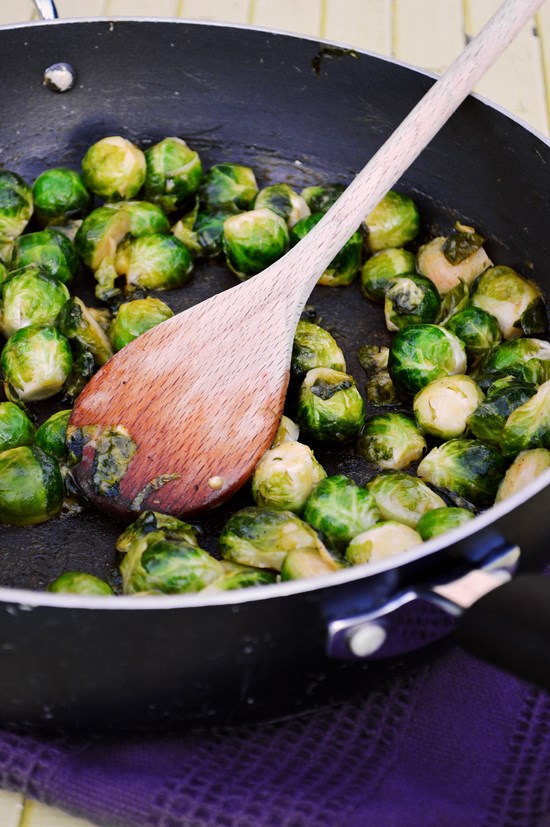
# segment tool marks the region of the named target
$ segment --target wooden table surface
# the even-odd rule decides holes
[[[323,38],[395,58],[440,74],[499,5],[501,0],[56,0],[57,9],[61,18],[147,16],[209,20],[269,28]],[[550,2],[546,0],[533,23],[526,27],[477,87],[477,91],[548,135],[550,122]],[[96,827],[89,822],[38,802],[25,799],[18,793],[0,790],[0,827]],[[32,0],[0,0],[0,25],[24,22],[38,18]]]

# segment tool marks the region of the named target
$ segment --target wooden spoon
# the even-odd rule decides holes
[[[543,0],[507,0],[368,163],[325,216],[299,244],[261,274],[182,313],[143,334],[115,355],[92,379],[77,400],[70,420],[69,437],[73,450],[82,457],[72,472],[79,487],[99,508],[128,520],[146,508],[182,516],[222,503],[246,481],[274,437],[284,405],[294,333],[300,314],[318,278],[354,231],[420,153],[541,4]]]

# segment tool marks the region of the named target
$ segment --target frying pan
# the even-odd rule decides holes
[[[340,688],[363,687],[381,671],[407,667],[409,652],[448,633],[456,622],[458,585],[506,579],[513,570],[521,574],[477,602],[464,616],[459,632],[486,657],[500,658],[532,679],[548,683],[550,619],[539,610],[550,592],[544,579],[521,573],[543,569],[550,532],[550,474],[546,473],[513,497],[457,529],[387,562],[355,567],[324,577],[222,594],[102,598],[44,593],[45,586],[62,571],[81,569],[116,582],[115,540],[123,526],[87,507],[31,529],[0,526],[0,723],[51,729],[128,728],[273,718],[306,709]],[[174,20],[93,20],[41,23],[1,28],[0,144],[2,165],[31,181],[48,166],[78,166],[88,145],[106,135],[121,134],[144,147],[172,134],[182,136],[199,152],[205,166],[225,160],[252,165],[262,186],[284,180],[296,186],[332,181],[348,183],[434,81],[431,77],[392,61],[309,39],[256,30]],[[469,97],[399,183],[398,189],[413,196],[422,212],[425,236],[448,233],[457,218],[473,225],[490,240],[486,246],[493,260],[525,272],[548,291],[550,244],[548,226],[550,150],[546,139],[479,98]],[[364,384],[355,352],[362,343],[389,341],[380,311],[352,288],[316,288],[311,298],[317,318],[335,335],[355,376]],[[161,297],[177,311],[233,284],[232,276],[216,261],[198,267],[190,285]],[[375,471],[348,448],[315,452],[328,473],[344,473],[363,484]],[[229,513],[249,502],[245,489],[231,503],[202,520],[203,546],[214,552],[216,535]],[[58,94],[42,84],[45,69],[62,60],[74,66],[77,81],[70,91]],[[75,291],[92,302],[91,275],[82,274]],[[43,418],[52,411],[45,402],[38,415]]]

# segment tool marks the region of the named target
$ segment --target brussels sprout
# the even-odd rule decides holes
[[[109,329],[109,337],[115,351],[119,351],[130,342],[146,331],[173,316],[173,311],[163,302],[156,298],[148,297],[143,299],[136,299],[120,305]]]
[[[146,174],[146,163],[144,153],[136,146],[128,140],[119,136],[109,136],[98,141],[89,148],[82,159],[82,178],[87,189],[106,201],[114,201],[129,200],[137,194],[145,182]]]
[[[444,440],[459,437],[465,432],[469,422],[469,418],[483,401],[484,395],[473,379],[463,374],[456,374],[449,377],[442,377],[429,383],[416,394],[413,403],[413,409],[416,420],[421,429],[426,433]]]
[[[461,281],[441,297],[440,309],[435,321],[439,325],[446,326],[450,318],[461,311],[468,306],[470,291],[469,287],[465,282]]]
[[[9,276],[9,272],[6,266],[0,261],[0,285],[4,283],[7,279]]]
[[[147,547],[149,539],[162,540],[167,539],[180,542],[185,545],[198,546],[198,530],[191,525],[177,518],[159,512],[145,511],[120,534],[116,542],[116,550],[123,554],[133,553],[139,556]]]
[[[1,287],[1,303],[0,328],[6,339],[20,329],[32,324],[55,324],[60,310],[69,298],[69,292],[65,285],[43,272],[37,266],[28,266],[20,270],[13,271],[11,276]]]
[[[254,202],[254,209],[264,208],[268,208],[275,212],[286,222],[288,227],[291,228],[300,220],[310,215],[310,210],[304,198],[292,189],[288,184],[283,183],[268,186],[259,191]]]
[[[365,417],[363,400],[351,375],[328,368],[317,368],[308,372],[300,388],[297,409],[297,420],[304,434],[315,441],[325,443],[344,442],[357,436],[363,426]]]
[[[543,448],[533,448],[519,453],[507,470],[499,486],[495,500],[496,503],[506,499],[525,487],[534,479],[549,469],[550,469],[550,450]]]
[[[327,474],[315,458],[311,448],[296,441],[286,441],[266,452],[257,464],[252,477],[252,495],[256,505],[300,513],[314,488]]]
[[[0,452],[16,447],[32,445],[35,441],[35,428],[28,416],[17,404],[9,401],[0,402]]]
[[[232,163],[221,163],[211,167],[202,180],[199,190],[201,203],[210,211],[223,210],[235,213],[241,210],[250,210],[257,195],[258,188],[253,170],[249,167]]]
[[[48,228],[39,232],[31,233],[22,236],[15,242],[12,268],[20,268],[30,265],[38,265],[54,278],[65,284],[69,284],[78,270],[79,263],[77,254],[70,240],[62,233],[52,228]]]
[[[520,338],[501,343],[487,352],[477,367],[475,373],[476,382],[483,388],[493,383],[496,378],[511,375],[534,384],[540,384],[550,377],[546,375],[550,368],[550,342],[533,338]],[[539,382],[539,373],[541,377]]]
[[[299,436],[299,426],[288,417],[283,414],[278,429],[272,444],[270,448],[275,448],[281,445],[282,443],[292,441],[297,441]]]
[[[422,276],[413,273],[390,280],[385,294],[384,309],[385,319],[388,330],[393,331],[399,330],[409,325],[433,322],[437,317],[440,307],[440,299],[437,290],[431,281]]]
[[[125,243],[118,250],[115,263],[117,274],[125,276],[129,287],[139,287],[149,290],[164,290],[183,286],[189,280],[193,267],[193,262],[190,252],[178,239],[171,235],[158,233],[141,237]]]
[[[160,206],[168,214],[184,207],[189,198],[197,191],[202,177],[202,165],[198,153],[190,148],[185,141],[178,137],[167,137],[145,151],[146,166],[145,195],[148,200]]]
[[[234,590],[242,588],[246,588],[267,585],[277,582],[277,574],[269,569],[263,569],[250,566],[245,566],[224,560],[220,563],[222,572],[221,576],[200,591],[206,593]]]
[[[351,479],[342,475],[335,475],[324,478],[316,487],[307,501],[302,518],[321,534],[326,543],[332,548],[343,550],[353,537],[369,528],[380,519],[380,514],[374,498],[370,492],[354,483]]]
[[[189,545],[175,537],[159,538],[153,533],[146,536],[144,550],[133,550],[125,555],[120,565],[124,594],[134,594],[142,592],[180,593],[197,592],[219,578],[223,572],[220,562],[203,549],[195,545]]]
[[[50,416],[36,431],[36,445],[40,447],[45,453],[55,457],[60,460],[64,459],[66,455],[66,438],[68,422],[71,414],[71,409],[59,411]]]
[[[502,431],[501,450],[506,457],[528,449],[541,447],[550,448],[550,380],[540,385],[534,396],[533,396],[521,405],[515,408],[508,417]]]
[[[96,291],[96,296],[106,302],[121,292],[115,288],[115,282],[118,276],[115,266],[115,259],[118,245],[129,232],[131,224],[131,218],[127,211],[106,206],[102,206],[92,211],[84,220],[77,232],[75,238],[75,247],[82,262],[93,270],[97,282]]]
[[[498,319],[503,339],[508,340],[525,335],[529,336],[545,332],[548,328],[548,318],[540,291],[534,283],[522,277],[512,268],[505,266],[494,266],[485,271],[476,283],[474,292],[471,298],[472,304],[485,310]]]
[[[440,535],[460,526],[474,518],[474,513],[464,508],[448,506],[434,509],[426,512],[417,524],[416,529],[419,533],[424,541]]]
[[[326,213],[328,210],[336,201],[344,191],[346,187],[343,184],[336,183],[324,185],[315,185],[304,188],[300,194],[305,201],[312,213]]]
[[[500,448],[502,441],[502,432],[509,415],[517,408],[525,403],[535,394],[536,390],[534,386],[512,376],[507,376],[495,381],[487,390],[486,397],[468,417],[467,423],[473,435],[496,448]]]
[[[92,208],[92,196],[85,187],[82,177],[78,172],[67,168],[51,168],[40,174],[33,184],[32,191],[36,218],[39,224],[44,227],[51,225],[63,225],[76,218],[84,217]]]
[[[469,306],[452,315],[445,324],[447,328],[463,342],[468,359],[473,361],[483,356],[492,348],[499,344],[502,338],[498,321],[496,317],[479,307]]]
[[[35,446],[19,446],[0,453],[0,523],[22,526],[43,522],[57,515],[61,509],[63,497],[63,484],[60,470],[57,461]]]
[[[357,449],[359,454],[368,461],[383,469],[402,469],[421,459],[426,450],[426,442],[415,422],[408,416],[402,413],[383,413],[370,418],[366,423],[357,443]]]
[[[311,322],[300,320],[297,326],[293,342],[291,362],[291,375],[296,379],[303,380],[307,372],[315,368],[325,367],[340,371],[346,371],[346,365],[344,355],[332,335],[325,329]]]
[[[219,539],[219,548],[223,558],[241,564],[280,571],[287,553],[295,549],[308,549],[316,553],[321,553],[324,547],[316,532],[308,525],[292,512],[259,507],[247,507],[233,514],[222,529]]]
[[[212,258],[221,254],[223,250],[224,221],[235,213],[225,210],[218,210],[214,212],[203,212],[198,210],[198,200],[195,208],[176,223],[172,228],[172,232],[194,255]]]
[[[415,203],[409,196],[390,190],[369,215],[365,218],[364,223],[367,232],[366,245],[370,252],[374,252],[388,248],[402,247],[414,239],[420,230],[420,217]]]
[[[332,558],[328,553],[321,553],[308,549],[299,548],[291,551],[285,557],[280,571],[281,581],[287,581],[320,576],[332,573],[342,567],[339,563]]]
[[[90,311],[84,304],[81,299],[75,296],[66,301],[59,314],[58,321],[59,330],[68,339],[75,339],[91,352],[97,365],[103,365],[114,354],[109,339]]]
[[[360,232],[356,231],[347,241],[330,263],[319,279],[318,284],[329,286],[343,286],[351,284],[357,275],[361,261],[362,239]],[[292,247],[305,237],[309,232],[323,217],[323,213],[314,213],[298,221],[293,227],[290,234],[290,243]]]
[[[446,239],[442,249],[445,257],[451,264],[456,265],[468,258],[483,246],[486,239],[476,232],[475,228],[470,226],[464,225],[457,221],[454,229]]]
[[[82,572],[65,572],[53,581],[48,587],[48,591],[54,593],[66,593],[90,595],[102,596],[109,595],[115,595],[112,587],[105,581],[93,575]]]
[[[467,364],[465,351],[461,340],[444,328],[431,324],[420,324],[406,327],[397,333],[391,344],[388,363],[389,372],[393,382],[399,391],[414,394],[431,381],[440,377],[465,373]]]
[[[33,203],[31,187],[17,174],[6,170],[0,170],[0,261],[8,265],[11,259],[14,241],[23,231],[27,225],[33,213]]]
[[[353,565],[378,562],[408,550],[422,543],[422,539],[419,533],[412,527],[392,520],[386,520],[377,523],[366,531],[352,539],[346,550],[346,558]]]
[[[416,269],[435,284],[439,292],[443,296],[462,281],[469,285],[492,264],[483,247],[481,247],[456,264],[451,263],[445,255],[445,249],[447,242],[447,237],[438,236],[419,248],[416,263]]]
[[[403,471],[383,471],[368,482],[366,488],[371,493],[375,500],[383,520],[394,520],[414,528],[422,516],[429,510],[445,506],[445,501],[421,480]]]
[[[421,462],[417,469],[418,475],[432,485],[446,490],[452,498],[456,495],[481,508],[492,504],[508,463],[499,452],[490,445],[477,439],[458,438],[450,440],[431,450]]]
[[[383,303],[385,298],[385,292],[388,285],[394,278],[415,272],[415,257],[413,253],[401,248],[387,248],[375,253],[364,264],[361,270],[361,289],[364,296],[376,302]]]
[[[37,401],[49,398],[59,392],[70,373],[72,365],[72,355],[68,340],[54,327],[46,325],[30,325],[19,330],[9,338],[1,354],[0,363],[4,376],[4,386],[6,394],[11,401]]]
[[[227,265],[238,278],[243,280],[260,272],[282,256],[287,250],[289,241],[288,230],[285,221],[268,208],[257,209],[231,216],[225,220],[224,227],[223,248]]]
[[[170,230],[170,224],[168,219],[162,209],[155,204],[150,203],[146,201],[126,201],[106,206],[114,211],[122,211],[127,214],[130,220],[128,233],[135,238],[156,233],[168,233]]]

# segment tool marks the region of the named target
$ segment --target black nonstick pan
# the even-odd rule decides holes
[[[550,474],[546,473],[519,493],[456,530],[383,564],[363,565],[320,578],[215,595],[90,598],[45,593],[46,585],[65,570],[84,570],[112,580],[116,569],[114,541],[123,526],[87,507],[31,529],[0,526],[0,722],[22,726],[61,728],[137,728],[169,721],[171,725],[280,716],[309,707],[333,681],[364,684],[375,671],[363,661],[390,657],[383,669],[393,668],[402,654],[444,635],[452,628],[446,584],[465,577],[476,587],[489,576],[479,569],[521,573],[466,612],[461,628],[485,657],[501,658],[530,678],[550,685],[550,613],[539,611],[539,604],[550,604],[548,583],[520,572],[539,572],[550,559]],[[183,136],[200,154],[205,166],[225,160],[250,164],[262,185],[285,180],[297,187],[320,182],[349,182],[433,82],[433,78],[392,61],[306,39],[262,31],[174,21],[96,20],[42,23],[0,29],[0,162],[30,182],[48,166],[78,167],[86,148],[103,136],[120,134],[145,147],[169,135]],[[473,224],[487,238],[490,257],[534,278],[548,293],[550,148],[546,139],[480,99],[470,96],[399,183],[398,189],[411,195],[421,209],[425,236],[448,233],[456,219]],[[364,384],[356,353],[361,344],[388,341],[382,314],[352,288],[316,288],[310,300],[316,314],[342,345],[351,372]],[[221,263],[201,264],[188,286],[163,297],[177,311],[235,283]],[[347,448],[317,453],[328,473],[345,473],[362,484],[374,471]],[[249,501],[245,489],[230,503],[202,520],[205,547],[215,552],[216,536],[227,515]],[[44,70],[61,60],[73,64],[77,80],[72,90],[60,94],[43,85]],[[92,301],[91,277],[83,273],[76,292]]]

